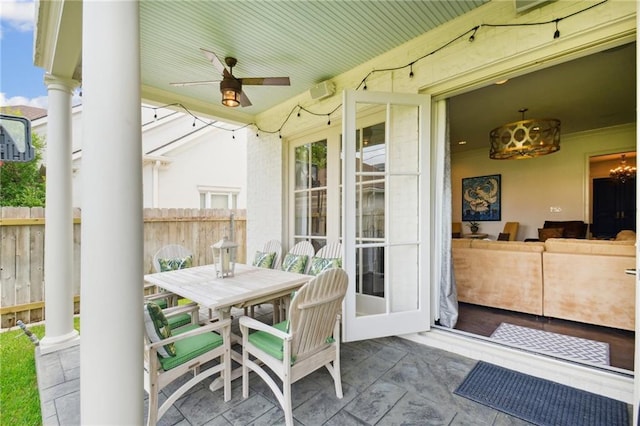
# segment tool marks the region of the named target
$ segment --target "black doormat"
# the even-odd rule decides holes
[[[567,386],[531,376],[491,364],[479,361],[453,393],[540,426],[629,426],[629,411],[626,403]]]

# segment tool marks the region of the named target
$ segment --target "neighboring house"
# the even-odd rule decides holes
[[[184,112],[142,105],[142,120],[144,207],[167,208],[246,208],[246,130],[232,132],[224,129],[234,128],[225,123],[212,121],[212,126]],[[82,207],[82,189],[81,185],[83,133],[82,124],[82,104],[72,107],[73,203],[74,207]],[[46,110],[24,106],[13,107],[32,121],[32,131],[43,137],[46,143],[48,119]],[[46,165],[46,145],[42,161]]]
[[[139,43],[146,61],[161,42],[163,53],[181,49],[185,37],[194,50],[216,39],[200,26],[172,26],[178,17],[166,15],[158,19],[160,7],[141,3],[142,34],[138,40],[138,23],[129,21],[128,31],[108,39],[92,27],[98,17],[85,2],[85,22],[40,16],[39,24],[54,23],[70,31],[84,29],[84,38],[65,48],[83,50],[83,62],[71,63],[64,69],[82,70],[84,79],[91,81],[94,96],[112,109],[133,107],[141,85],[144,99],[159,102],[181,102],[199,106],[201,114],[224,117],[235,113],[244,124],[257,123],[264,129],[280,129],[275,132],[247,132],[247,253],[252,253],[270,239],[282,239],[288,247],[296,240],[343,241],[344,265],[351,279],[342,318],[346,341],[398,334],[429,345],[567,384],[638,405],[632,374],[566,363],[498,345],[493,342],[435,326],[443,317],[445,295],[456,295],[449,286],[450,223],[460,200],[459,178],[485,174],[503,174],[505,220],[527,216],[527,223],[543,223],[553,207],[562,206],[567,219],[588,218],[584,201],[588,188],[588,154],[624,150],[637,145],[636,116],[616,127],[563,135],[562,151],[539,159],[509,162],[488,160],[486,151],[448,156],[449,101],[455,96],[549,66],[636,42],[637,2],[614,1],[601,2],[586,13],[579,12],[593,6],[594,2],[538,2],[542,7],[527,14],[518,14],[510,1],[491,1],[331,78],[337,90],[334,96],[315,100],[305,91],[246,118],[237,110],[218,110],[195,96],[203,92],[170,90],[171,70],[190,72],[200,66],[171,61],[158,53],[158,68],[148,67],[139,86],[136,66],[110,79],[100,75],[98,65],[105,60],[99,47],[108,42],[113,63],[126,67]],[[99,269],[83,271],[83,283],[88,280],[96,292],[115,290],[120,297],[136,293],[128,285],[140,278],[135,266],[120,273],[127,282],[115,283]],[[355,159],[367,157],[366,135],[377,127],[385,127],[379,146],[388,167],[363,169]],[[139,320],[138,312],[103,327],[119,328],[117,335],[106,341],[98,326],[82,338],[114,346],[124,339],[135,340],[129,323]],[[373,266],[378,259],[384,269],[384,297],[361,293],[357,284],[364,282],[366,273],[381,271]],[[101,245],[115,230],[95,230],[83,242],[83,249],[95,256],[111,253]],[[83,369],[83,383],[116,387],[127,378],[124,364],[118,379]],[[56,37],[42,30],[38,54],[65,62],[62,53],[46,49]],[[110,142],[102,133],[99,104],[92,111],[92,132],[102,145]],[[95,223],[109,222],[106,214],[119,212],[114,208],[102,212],[98,199],[94,199]],[[115,179],[134,179],[140,171],[131,166],[108,175]],[[230,51],[241,31],[215,33]],[[112,244],[126,251],[127,241],[134,248],[124,254],[135,257],[136,236],[119,235],[126,240]],[[325,40],[335,28],[320,22],[312,39]],[[86,362],[110,363],[114,354],[86,354]],[[104,87],[130,84],[133,79],[136,85],[131,91],[120,90],[115,98]],[[307,71],[327,65],[302,58],[297,66]],[[87,392],[82,394],[85,407],[100,409],[100,404]],[[190,17],[202,4],[184,3],[180,13]],[[351,43],[327,43],[339,58]],[[103,301],[97,298],[85,302],[91,316]],[[123,5],[113,13],[121,23],[130,11]],[[307,39],[285,27],[291,44]],[[291,56],[288,43],[280,43],[282,57]],[[160,40],[153,31],[180,33]],[[112,391],[110,399],[123,405],[124,396]],[[317,114],[292,114],[301,105]],[[363,194],[375,194],[366,208],[362,208]],[[384,190],[384,213],[373,209],[382,198]],[[96,162],[97,177],[110,171]],[[135,228],[135,221],[122,214],[128,228]],[[367,270],[358,269],[358,259],[366,259]],[[482,106],[467,112],[471,115],[484,114]],[[559,37],[554,38],[554,19],[557,27],[561,16]],[[371,211],[385,220],[366,220]],[[118,140],[113,145],[126,150],[126,141]],[[394,67],[411,63],[411,71]],[[636,375],[637,396],[640,391],[640,375]],[[211,30],[219,29],[214,19],[210,19]],[[371,33],[379,30],[361,22]],[[387,70],[380,74],[368,74],[372,70]],[[96,412],[96,416],[111,414],[105,410]],[[468,32],[483,25],[478,34]],[[357,24],[364,17],[352,15]],[[382,163],[373,158],[370,167]],[[295,121],[282,124],[286,116]],[[377,260],[374,251],[384,252]],[[598,145],[603,139],[612,145]],[[251,46],[264,46],[254,40]],[[524,204],[534,198],[537,204]]]

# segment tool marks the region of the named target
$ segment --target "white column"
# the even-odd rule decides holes
[[[81,425],[134,425],[143,423],[143,230],[142,160],[141,135],[139,6],[138,1],[83,1],[83,124],[82,195],[81,331],[82,335],[80,377],[81,393]]]
[[[45,252],[44,266],[45,288],[45,335],[40,344],[40,353],[47,353],[78,344],[80,339],[78,333],[73,326],[73,233],[72,178],[72,138],[71,109],[72,91],[79,83],[67,79],[47,75],[44,80],[47,85],[49,106],[48,111],[46,209],[45,216]]]

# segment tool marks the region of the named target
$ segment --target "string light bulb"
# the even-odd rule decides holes
[[[413,63],[410,64],[410,69],[409,78],[413,78],[414,77],[413,68]]]
[[[475,41],[475,35],[477,31],[479,28],[479,26],[477,26],[473,28],[473,32],[469,38],[468,41],[471,42]]]
[[[560,37],[560,33],[558,27],[559,18],[555,20],[556,29],[553,36],[554,39],[558,39]]]

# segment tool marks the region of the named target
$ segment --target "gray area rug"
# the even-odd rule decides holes
[[[570,336],[560,334],[506,323],[501,323],[491,336],[491,339],[536,352],[578,361],[601,365],[609,365],[610,363],[608,343]]]
[[[567,386],[531,376],[491,364],[480,361],[471,371],[454,393],[461,396],[539,426],[629,426],[629,409],[626,403]]]

